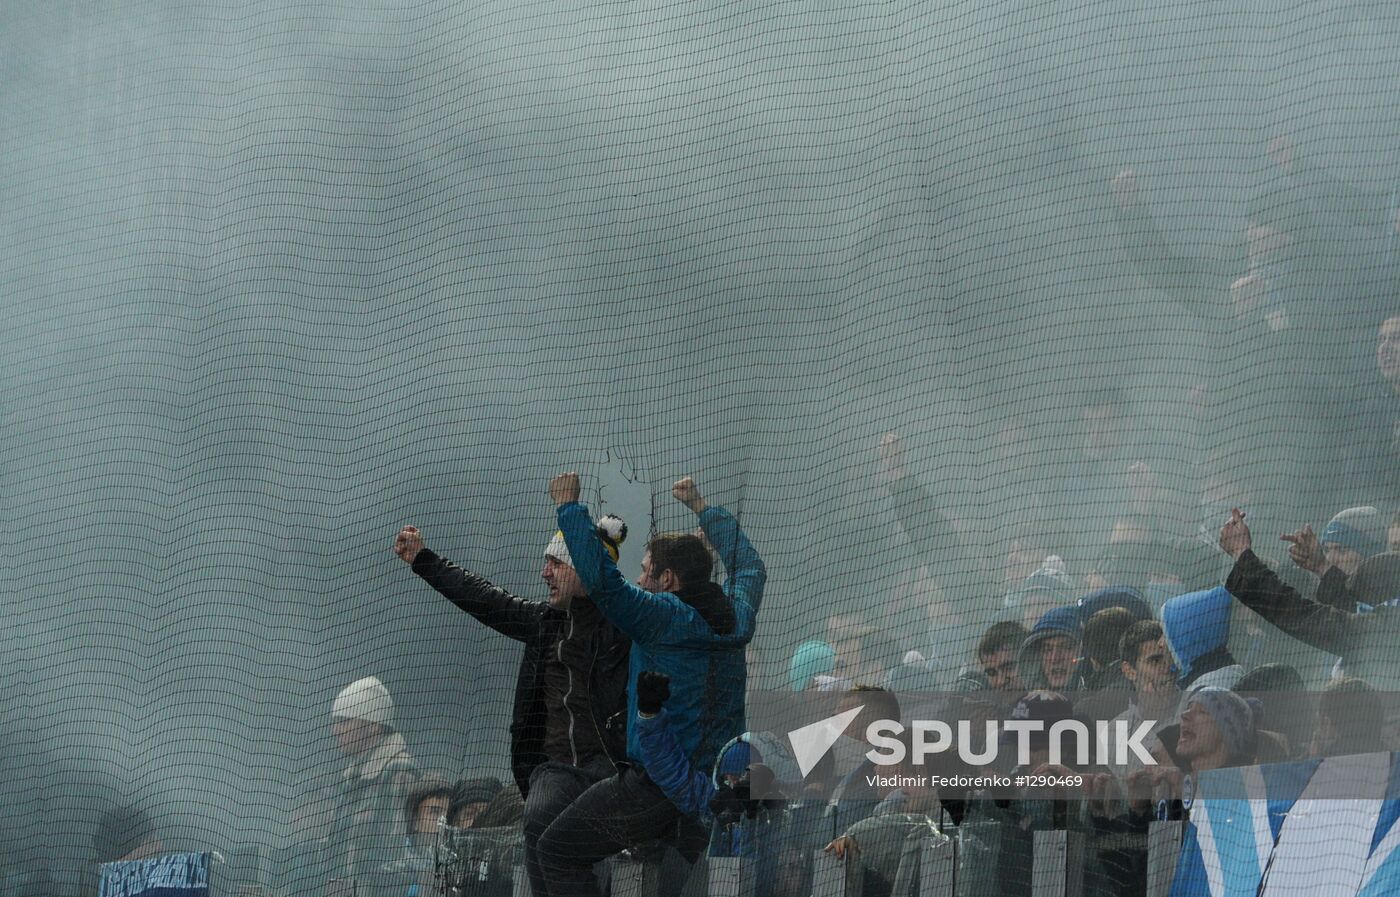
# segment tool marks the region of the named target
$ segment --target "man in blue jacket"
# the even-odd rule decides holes
[[[688,818],[645,773],[637,725],[637,676],[650,669],[670,677],[669,723],[672,733],[694,769],[710,768],[723,745],[745,730],[745,647],[752,637],[766,575],[764,565],[731,514],[721,508],[708,506],[689,476],[674,483],[671,494],[698,515],[700,526],[724,564],[727,576],[723,589],[712,581],[713,560],[703,540],[693,534],[663,533],[650,540],[636,585],[626,581],[600,542],[588,512],[579,502],[579,479],[574,472],[553,478],[549,492],[557,507],[558,522],[584,588],[607,620],[632,639],[629,675],[627,753],[633,764],[591,787],[562,812],[538,843],[550,897],[599,897],[593,864],[626,848],[659,838],[673,843],[692,862],[706,843],[707,833],[694,818]]]

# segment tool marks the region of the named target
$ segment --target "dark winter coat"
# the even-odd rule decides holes
[[[1400,607],[1383,606],[1370,613],[1352,613],[1305,598],[1285,583],[1251,551],[1246,551],[1237,561],[1226,582],[1226,589],[1246,606],[1289,635],[1314,647],[1341,657],[1349,675],[1364,678],[1379,689],[1392,690],[1400,686],[1400,658],[1396,655],[1400,640]]]
[[[412,569],[459,608],[492,629],[526,646],[519,666],[510,730],[511,771],[522,795],[528,794],[530,773],[547,759],[544,750],[546,727],[545,692],[545,668],[551,652],[566,633],[570,614],[550,607],[547,602],[519,598],[426,549],[419,552]],[[625,757],[627,692],[630,639],[604,619],[593,629],[588,657],[589,693],[593,712],[588,722],[608,755],[605,759],[615,764]]]

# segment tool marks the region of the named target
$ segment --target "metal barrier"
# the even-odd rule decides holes
[[[611,897],[660,897],[660,886],[661,870],[660,863],[653,858],[640,859],[624,854],[613,859],[610,866],[611,884]]]
[[[863,887],[863,868],[858,861],[837,859],[834,855],[823,852],[814,853],[811,897],[860,897]]]
[[[755,897],[757,886],[757,867],[751,859],[736,857],[709,857],[707,861],[708,865],[708,897]]]
[[[1083,833],[1063,830],[1034,831],[1033,852],[1032,885],[1032,897],[1079,897],[1083,892],[1086,855],[1086,839]]]
[[[954,839],[930,839],[924,843],[919,853],[919,872],[917,897],[954,897],[956,886],[958,856],[957,843]]]
[[[1150,824],[1148,838],[1148,853],[1146,897],[1168,897],[1170,892],[1181,848],[1184,829],[1184,823],[1180,821],[1157,821]]]

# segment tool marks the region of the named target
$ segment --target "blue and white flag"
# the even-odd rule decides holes
[[[209,897],[209,853],[184,853],[167,855],[145,860],[124,861],[102,864],[99,897]]]
[[[1171,893],[1172,897],[1371,897],[1400,893],[1400,779],[1400,754],[1370,754],[1209,772],[1201,776],[1199,795],[1192,807]]]

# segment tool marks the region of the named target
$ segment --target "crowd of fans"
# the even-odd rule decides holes
[[[1133,434],[1135,412],[1122,389],[1093,388],[1079,406],[1084,438],[1066,468],[1074,501],[1056,506],[1030,496],[999,534],[945,503],[914,474],[895,433],[878,442],[879,475],[912,558],[895,603],[833,614],[784,657],[785,689],[796,697],[829,696],[832,714],[852,713],[856,739],[874,722],[942,714],[986,721],[1112,721],[1143,728],[1152,763],[1108,745],[1124,762],[1091,762],[1033,735],[1028,759],[1002,768],[1083,783],[1070,791],[1000,794],[941,791],[921,781],[912,749],[890,769],[830,754],[804,776],[782,734],[747,730],[748,650],[759,625],[766,567],[732,514],[708,504],[689,477],[674,484],[673,497],[696,513],[699,531],[653,536],[634,584],[616,566],[628,527],[614,516],[591,519],[573,473],[550,482],[559,530],[544,546],[545,601],[518,598],[432,552],[415,526],[398,532],[393,550],[420,578],[491,631],[522,645],[510,732],[512,782],[449,779],[421,770],[394,724],[393,697],[373,676],[347,685],[331,707],[333,737],[348,761],[334,799],[297,819],[299,838],[278,861],[295,894],[353,881],[358,894],[490,893],[522,868],[534,897],[595,897],[607,889],[606,860],[620,853],[664,857],[667,894],[703,888],[701,856],[750,859],[764,897],[806,897],[817,858],[837,857],[867,897],[906,896],[917,880],[918,845],[956,833],[989,894],[1029,894],[1030,833],[1047,828],[1078,829],[1094,837],[1087,888],[1094,893],[1141,893],[1148,822],[1182,817],[1191,779],[1225,767],[1400,748],[1400,721],[1385,696],[1400,676],[1400,489],[1400,315],[1386,280],[1397,219],[1369,231],[1361,211],[1379,207],[1307,163],[1287,136],[1268,145],[1277,176],[1248,212],[1243,257],[1226,263],[1184,256],[1157,231],[1131,170],[1113,180],[1126,254],[1150,285],[1227,328],[1242,353],[1186,413],[1208,422],[1193,475],[1167,477]],[[145,839],[137,849],[103,859],[140,859],[154,848]]]

